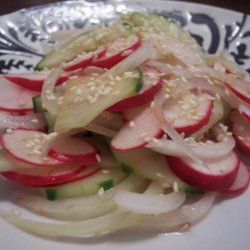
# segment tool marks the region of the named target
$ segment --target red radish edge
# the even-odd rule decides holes
[[[176,175],[178,177],[183,181],[197,188],[209,191],[221,191],[226,189],[232,185],[238,173],[239,169],[240,161],[238,155],[234,152],[232,152],[235,162],[234,168],[229,172],[225,174],[217,175],[219,174],[211,174],[200,171],[199,171],[192,166],[191,166],[181,158],[169,156],[166,156],[166,159],[169,164],[169,166],[171,169]]]
[[[48,154],[51,158],[52,157],[57,160],[62,162],[69,163],[77,163],[85,165],[88,165],[98,163],[97,157],[97,153],[91,153],[83,155],[74,155],[63,153],[58,152],[53,149],[51,149]]]
[[[236,177],[236,178],[231,186],[227,189],[222,191],[222,193],[232,195],[238,195],[242,193],[248,188],[250,181],[250,175],[248,167],[242,162],[240,164],[239,171]]]
[[[104,56],[107,50],[105,47],[104,49],[100,49],[96,51],[92,52],[88,52],[90,53],[86,54],[86,57],[81,60],[81,59],[78,60],[74,62],[74,61],[69,62],[63,69],[63,70],[67,72],[86,68],[86,67],[91,65],[95,58],[99,59],[100,57]]]
[[[24,114],[28,112],[33,111],[33,108],[32,97],[39,94],[30,90],[28,90],[9,81],[3,77],[0,77],[0,84],[1,88],[0,97],[0,110],[10,112],[16,112],[20,114]]]
[[[158,137],[163,133],[158,120],[152,108],[148,107],[147,107],[132,121],[134,126],[131,126],[131,122],[127,123],[124,125],[113,139],[111,143],[111,146],[116,149],[121,151],[125,151],[135,149],[143,146],[148,143],[147,138],[151,139],[157,137]]]
[[[23,75],[19,74],[15,74],[17,75],[5,75],[4,77],[11,82],[17,85],[30,90],[34,91],[41,92],[42,88],[45,78],[43,79],[32,79],[32,77],[27,74],[26,73],[27,77],[25,77],[24,73]],[[69,76],[63,75],[59,77],[56,83],[56,85],[59,85],[68,80]]]
[[[101,170],[101,167],[98,165],[89,165],[82,169],[82,171],[77,175],[71,179],[70,179],[66,182],[68,183],[81,180],[91,176],[95,174],[96,173]]]
[[[50,172],[48,172],[48,175],[29,175],[16,172],[12,171],[2,172],[1,175],[6,178],[10,180],[14,181],[20,184],[29,186],[38,187],[46,187],[53,186],[66,183],[68,181],[77,176],[82,172],[85,167],[86,166],[83,166],[79,167],[75,168],[77,169],[70,170],[70,167],[68,171],[64,173],[53,175],[53,170],[50,170]],[[57,168],[57,170],[59,169],[61,168]]]
[[[113,112],[118,111],[122,111],[141,106],[150,102],[154,97],[157,92],[161,89],[163,84],[162,82],[162,78],[160,76],[155,79],[155,83],[152,85],[141,91],[135,95],[127,98],[115,104],[107,109],[109,111]],[[154,72],[157,74],[159,73],[158,71],[151,67],[144,67],[145,70],[142,70],[143,75],[149,71]]]
[[[109,57],[105,57],[105,54],[103,59],[102,57],[95,61],[91,63],[91,66],[93,66],[110,69],[111,68],[127,57],[129,55],[124,55],[123,56],[124,52],[131,50],[134,51],[140,47],[141,46],[141,42],[139,39],[130,46],[121,51],[120,51],[116,54]],[[108,48],[107,49],[108,51]]]
[[[61,165],[64,163],[59,161],[52,158],[49,158],[49,160],[42,160],[42,156],[40,155],[29,155],[29,153],[24,152],[24,156],[22,153],[20,154],[19,150],[25,148],[24,146],[24,142],[21,141],[22,140],[20,135],[18,138],[20,141],[16,142],[13,145],[13,141],[18,139],[15,137],[19,133],[28,133],[28,134],[24,136],[24,140],[25,139],[27,138],[29,133],[37,134],[45,134],[43,133],[38,131],[21,129],[17,129],[10,133],[6,133],[1,136],[1,139],[2,145],[5,151],[14,158],[22,162],[38,166],[52,166]],[[32,156],[36,158],[32,160]]]
[[[232,112],[231,116],[232,124],[232,130],[233,134],[238,146],[244,151],[249,154],[250,154],[250,142],[244,137],[250,136],[250,133],[248,129],[248,121],[247,121],[237,112]],[[240,127],[243,130],[241,131],[240,132]]]
[[[236,86],[226,83],[225,82],[226,87],[230,90],[237,96],[242,100],[249,104],[250,104],[250,97],[247,96],[238,89],[237,88],[238,86],[238,88],[242,87],[242,90],[244,93],[245,89],[243,89],[247,86],[244,86],[244,82],[242,82],[236,79],[237,83],[236,82],[237,86]]]
[[[98,152],[94,146],[86,141],[75,137],[67,136],[59,136],[53,141],[50,149],[48,155],[59,161],[67,163],[77,163],[85,165],[88,165],[98,163],[97,156]]]
[[[212,112],[213,106],[214,105],[212,100],[209,100],[209,103],[207,107],[206,108],[205,114],[198,120],[195,120],[190,123],[185,125],[185,124],[177,126],[178,125],[173,124],[174,129],[179,133],[185,133],[185,135],[189,135],[193,133],[194,133],[199,130],[208,123]],[[165,111],[164,114],[167,121],[168,119],[167,114]]]

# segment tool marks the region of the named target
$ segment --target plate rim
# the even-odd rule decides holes
[[[133,1],[129,0],[99,0],[95,1],[81,0],[69,0],[63,1],[61,0],[51,3],[39,4],[35,6],[32,6],[21,8],[17,10],[13,11],[0,15],[0,18],[5,17],[11,15],[17,14],[24,11],[28,11],[37,10],[51,6],[60,5],[66,5],[72,3],[76,3],[81,4],[81,2],[86,3],[94,4],[101,3],[105,4],[105,3],[109,4],[113,4],[125,2],[131,2],[132,4],[136,4],[140,1],[143,3],[152,3],[157,4],[157,2],[160,3],[165,3],[167,2],[173,5],[183,6],[183,4],[187,6],[191,6],[208,7],[214,9],[216,9],[222,11],[230,12],[236,14],[242,14],[246,15],[250,17],[250,14],[243,12],[218,6],[202,3],[191,2],[183,1],[179,1],[161,0],[137,0],[133,3]]]

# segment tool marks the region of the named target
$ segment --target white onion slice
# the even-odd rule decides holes
[[[15,202],[21,205],[31,211],[37,214],[41,213],[45,216],[56,219],[65,220],[77,221],[97,217],[111,212],[116,209],[116,205],[113,200],[113,196],[117,193],[118,190],[137,191],[139,192],[144,190],[148,182],[143,178],[135,175],[131,175],[116,186],[112,189],[105,192],[103,196],[97,194],[84,197],[63,200],[49,201],[45,198],[37,195],[29,194],[25,192],[17,191],[12,196]]]
[[[189,205],[185,205],[178,209],[172,212],[165,214],[157,216],[152,217],[144,220],[136,224],[135,228],[137,229],[149,231],[164,232],[164,233],[168,232],[181,231],[188,229],[192,225],[193,225],[203,218],[208,212],[212,206],[214,202],[216,197],[216,193],[206,193],[201,199],[194,203]]]
[[[57,68],[50,74],[44,82],[42,89],[41,95],[42,105],[43,103],[45,110],[46,108],[48,112],[54,115],[56,115],[58,111],[58,99],[56,95],[55,94],[55,89],[56,83],[59,77],[62,73],[63,72],[61,68]]]
[[[209,159],[213,159],[225,156],[232,151],[235,146],[235,141],[232,135],[228,135],[225,131],[223,131],[222,127],[217,126],[213,130],[216,137],[220,137],[219,142],[197,142],[191,139],[183,141],[187,147],[191,148],[195,155],[203,160]],[[167,139],[159,139],[156,141],[151,141],[145,146],[156,152],[167,155],[181,157],[185,157],[186,153],[181,149],[175,141]]]
[[[107,128],[94,122],[92,122],[86,126],[85,125],[85,129],[86,129],[92,132],[102,135],[113,138],[117,133],[117,131],[113,129]]]
[[[9,212],[0,209],[0,216],[5,220],[18,228],[33,234],[48,237],[61,237],[82,238],[86,238],[108,234],[116,231],[130,226],[140,219],[140,215],[136,215],[132,214],[126,212],[118,211],[99,217],[87,220],[77,222],[59,223],[52,223],[42,222],[24,218],[18,217]]]
[[[7,155],[5,151],[1,150],[0,151],[0,172],[9,171],[14,171],[24,169],[34,168],[34,166],[29,164],[24,163],[16,160]]]
[[[185,200],[186,196],[184,192],[173,192],[169,194],[163,195],[165,194],[149,194],[145,193],[143,194],[126,191],[118,191],[116,195],[114,196],[114,200],[120,209],[131,212],[135,213],[144,214],[160,214],[169,212],[174,210],[181,206]]]
[[[45,120],[43,114],[39,113],[34,113],[20,116],[16,116],[1,112],[0,113],[0,127],[3,128],[10,128],[14,129],[19,128],[29,129],[36,130],[41,130],[45,128]]]
[[[191,65],[197,65],[204,64],[203,57],[201,50],[195,49],[190,46],[184,42],[179,40],[173,39],[154,39],[153,42],[156,48],[157,49],[158,49],[160,53],[159,54],[161,58],[164,54],[164,58],[168,53],[172,55],[176,58],[182,63],[188,67]]]

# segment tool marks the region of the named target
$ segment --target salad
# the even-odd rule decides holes
[[[241,195],[248,187],[250,179],[249,168],[243,160],[250,152],[250,133],[248,129],[250,122],[250,84],[245,80],[247,73],[236,64],[230,56],[223,52],[215,55],[210,55],[203,51],[194,38],[175,21],[165,16],[135,12],[124,15],[109,26],[100,26],[79,35],[54,48],[39,61],[33,73],[1,75],[0,110],[1,143],[0,156],[0,175],[8,181],[17,183],[21,187],[10,196],[16,203],[37,215],[48,218],[50,222],[31,220],[22,216],[19,211],[6,211],[0,208],[0,217],[17,227],[33,234],[49,237],[91,237],[112,233],[129,227],[158,232],[184,231],[204,217],[213,205],[217,197]]]

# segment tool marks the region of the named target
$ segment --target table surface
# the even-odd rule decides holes
[[[16,1],[8,0],[0,0],[0,15],[15,11],[22,8],[26,8],[32,6],[42,5],[43,4],[56,2],[61,0],[14,0]],[[188,2],[194,2],[207,4],[225,8],[242,12],[249,14],[250,14],[250,4],[249,0],[197,0],[186,1]],[[174,0],[177,1],[179,0]]]

